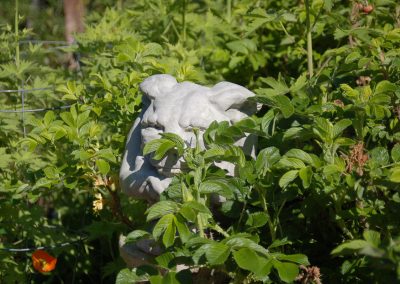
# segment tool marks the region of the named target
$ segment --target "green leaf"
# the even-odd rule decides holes
[[[266,277],[270,273],[272,266],[272,261],[264,257],[259,255],[251,249],[247,248],[243,248],[233,252],[233,258],[240,268],[250,271],[254,273],[256,277],[261,278]]]
[[[246,224],[247,226],[255,228],[264,226],[268,221],[268,216],[266,213],[262,212],[260,212],[250,213],[246,221]]]
[[[113,163],[117,162],[116,161],[116,158],[114,154],[112,149],[110,148],[105,148],[107,149],[102,149],[97,152],[95,156],[103,158]]]
[[[267,84],[273,88],[276,92],[275,95],[281,96],[289,92],[290,89],[287,87],[286,83],[282,80],[278,81],[271,77],[267,77],[269,78],[260,78],[261,81]]]
[[[323,1],[324,3],[324,9],[328,12],[330,12],[331,11],[334,4],[333,5],[333,0],[325,0]]]
[[[400,144],[396,144],[392,149],[391,152],[391,156],[393,161],[395,162],[399,162],[400,160]]]
[[[156,239],[157,240],[163,233],[166,230],[167,226],[173,222],[174,222],[175,218],[175,216],[174,215],[170,213],[171,214],[167,214],[160,218],[160,219],[156,224],[153,229],[153,232],[152,232],[154,239]]]
[[[164,138],[169,140],[174,143],[174,146],[177,147],[178,154],[181,155],[182,155],[186,145],[183,139],[178,135],[174,133],[163,133],[160,135]]]
[[[110,170],[110,166],[108,162],[102,159],[97,159],[96,162],[96,164],[101,174],[106,175]]]
[[[116,284],[129,284],[141,282],[147,280],[147,276],[145,275],[138,276],[136,273],[127,268],[123,268],[118,274],[116,278]]]
[[[209,249],[210,243],[206,243],[198,248],[194,253],[192,257],[193,260],[195,264],[199,264],[200,261],[203,255],[205,255],[206,251]]]
[[[296,93],[305,87],[307,83],[307,78],[305,74],[304,74],[300,76],[296,81],[290,88],[290,92],[295,93]]]
[[[155,152],[154,156],[152,158],[156,160],[161,160],[169,150],[174,148],[175,147],[175,143],[174,142],[169,140],[165,140],[158,148]]]
[[[149,232],[142,230],[136,230],[131,232],[126,236],[125,243],[135,242],[139,239],[146,237],[147,237],[151,236]]]
[[[373,149],[369,152],[369,154],[370,158],[373,162],[377,164],[377,165],[384,166],[388,164],[390,160],[389,154],[386,148],[384,147],[377,147]]]
[[[332,138],[334,139],[341,135],[344,130],[351,125],[352,125],[352,121],[348,119],[343,119],[339,121],[333,126],[332,132],[333,136]]]
[[[224,263],[227,259],[230,253],[230,249],[227,245],[220,243],[211,243],[213,244],[209,244],[208,248],[205,253],[207,260],[210,265],[219,265]]]
[[[69,126],[73,128],[76,128],[76,123],[70,112],[64,112],[60,114],[60,116],[65,123]]]
[[[179,217],[174,219],[175,224],[177,228],[179,235],[182,241],[182,243],[186,243],[190,237],[191,235],[191,233],[188,227],[184,221],[186,221],[181,217]]]
[[[175,240],[176,231],[176,227],[174,222],[170,222],[167,226],[163,236],[162,241],[165,247],[167,248],[173,245]]]
[[[294,112],[294,108],[290,100],[290,99],[285,96],[281,95],[282,96],[275,96],[274,99],[275,103],[276,101],[276,106],[280,109],[284,118],[289,118]]]
[[[308,187],[312,184],[311,183],[313,172],[310,166],[303,168],[299,170],[299,177],[301,178],[302,182],[304,188],[310,188]]]
[[[342,255],[350,253],[356,252],[365,247],[369,246],[368,242],[364,240],[351,240],[353,241],[346,242],[338,246],[333,250],[332,250],[331,254],[336,255]]]
[[[279,186],[282,188],[284,188],[288,186],[298,175],[299,171],[297,170],[292,170],[287,172],[280,178],[279,182]]]
[[[280,155],[279,150],[275,147],[267,147],[269,148],[262,149],[258,155],[256,161],[255,166],[258,174],[260,174],[265,175],[265,174],[274,164],[278,162],[281,156]]]
[[[179,209],[179,204],[175,202],[171,201],[160,201],[151,206],[147,211],[147,217],[146,221],[148,222],[155,219],[159,218],[167,214],[177,212]]]
[[[359,96],[359,92],[356,90],[355,90],[348,85],[346,84],[341,84],[340,86],[343,91],[344,91],[345,95],[351,98],[354,98]]]
[[[208,215],[212,215],[210,210],[205,205],[200,203],[196,201],[189,201],[184,204],[183,204],[182,208],[190,208],[198,212],[204,213]]]
[[[366,241],[371,245],[375,247],[379,247],[379,246],[381,242],[380,237],[380,233],[376,231],[370,230],[366,230],[363,232],[363,236]]]
[[[252,240],[244,237],[231,236],[226,242],[226,246],[227,245],[234,249],[243,248],[247,248],[260,253],[266,256],[270,256],[268,250],[263,247]]]
[[[307,164],[315,166],[313,158],[306,152],[300,149],[296,149],[295,148],[291,149],[283,156],[300,159],[302,161]]]
[[[390,174],[389,178],[391,182],[400,183],[400,167],[396,167],[392,169]]]
[[[171,141],[167,139],[162,138],[160,139],[155,139],[148,142],[144,147],[143,151],[143,155],[146,155],[150,153],[154,152],[164,143],[171,143]]]
[[[306,265],[304,266],[310,265],[309,261],[306,255],[300,254],[294,254],[288,255],[280,253],[276,253],[278,254],[273,254],[273,256],[282,261],[282,260],[287,261],[293,262],[299,264]]]
[[[270,249],[286,245],[287,244],[291,244],[293,243],[286,238],[280,240],[276,240],[267,248]]]
[[[196,214],[194,210],[192,208],[183,206],[180,210],[179,213],[187,220],[193,222],[196,220]]]
[[[219,180],[207,180],[201,183],[199,187],[199,192],[203,194],[217,193],[223,196],[228,198],[232,198],[233,197],[233,193],[227,181],[228,180],[221,179]]]
[[[300,169],[306,167],[306,166],[302,160],[295,158],[291,158],[284,156],[283,156],[282,160],[281,158],[278,164],[281,167],[287,168],[291,168]]]
[[[282,262],[275,260],[273,260],[273,266],[278,272],[278,274],[281,280],[287,283],[293,282],[299,273],[299,270],[298,265],[291,263],[286,262]]]
[[[45,125],[48,126],[49,126],[52,121],[54,121],[55,117],[55,115],[53,111],[47,111],[43,119]]]
[[[394,92],[397,90],[397,86],[394,84],[386,80],[382,80],[384,81],[380,81],[376,86],[374,94],[376,95],[379,94],[383,93]]]

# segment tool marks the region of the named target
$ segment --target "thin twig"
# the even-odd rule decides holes
[[[49,108],[31,109],[13,110],[0,110],[0,113],[19,113],[36,112],[41,112],[45,111],[54,110],[66,109],[71,107],[71,105],[66,105],[64,106],[55,107]]]
[[[0,93],[22,93],[22,92],[24,93],[36,91],[45,90],[51,90],[55,88],[53,87],[47,87],[43,88],[35,88],[29,89],[11,90],[13,89],[7,90],[0,90]]]

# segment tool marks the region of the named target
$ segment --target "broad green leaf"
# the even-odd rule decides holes
[[[76,128],[76,123],[70,112],[64,112],[60,114],[60,116],[65,123],[69,126],[73,128]]]
[[[397,86],[394,84],[386,80],[382,81],[380,81],[376,86],[375,91],[375,95],[383,93],[394,92],[397,90]]]
[[[96,162],[96,164],[101,174],[106,175],[110,170],[110,166],[108,162],[102,159],[97,159]]]
[[[212,215],[210,210],[205,205],[200,203],[196,201],[191,201],[187,202],[182,205],[182,209],[185,208],[190,208],[198,212],[204,213],[208,215]]]
[[[240,268],[250,271],[254,273],[256,277],[261,278],[266,276],[270,273],[272,266],[271,260],[259,255],[251,249],[247,248],[242,248],[239,250],[233,252],[233,258]]]
[[[333,137],[333,126],[331,122],[325,118],[317,117],[314,121],[315,124],[314,125],[313,132],[320,137],[321,140],[327,142],[331,142],[331,141]]]
[[[278,81],[271,77],[267,77],[269,78],[260,78],[261,81],[267,84],[271,87],[278,93],[275,94],[280,96],[285,94],[289,92],[289,90],[290,90],[286,84],[283,80]]]
[[[280,178],[279,182],[279,186],[282,188],[284,188],[288,186],[298,175],[299,170],[292,170],[287,172]]]
[[[173,245],[175,240],[176,231],[176,227],[174,222],[170,222],[167,226],[164,233],[162,240],[163,243],[166,248],[167,248]]]
[[[390,176],[389,178],[391,182],[396,182],[400,183],[400,167],[396,167],[391,170]]]
[[[105,148],[107,149],[102,149],[97,152],[96,155],[98,157],[100,157],[105,159],[109,161],[114,163],[116,162],[116,158],[114,154],[112,149],[110,148]]]
[[[312,184],[311,183],[313,172],[310,166],[303,168],[299,170],[299,177],[301,178],[302,182],[304,188],[310,188],[308,187]]]
[[[348,253],[352,253],[356,252],[365,247],[369,246],[368,242],[364,240],[353,240],[344,243],[338,246],[333,250],[332,250],[331,254],[336,255],[343,255]]]
[[[154,239],[156,239],[157,240],[164,232],[169,224],[170,224],[175,221],[175,217],[174,215],[170,213],[163,216],[161,218],[156,224],[153,229],[153,232],[152,232]]]
[[[363,236],[366,241],[370,244],[375,247],[379,247],[379,246],[381,242],[380,237],[380,233],[376,231],[370,230],[366,230],[363,232]]]
[[[393,161],[395,162],[399,162],[400,160],[400,144],[396,144],[392,149],[391,152],[391,156]]]
[[[175,147],[175,143],[173,141],[167,140],[161,144],[155,152],[154,156],[152,158],[156,160],[161,160],[169,150],[174,148]]]
[[[182,155],[186,145],[183,139],[178,135],[174,133],[162,133],[161,136],[166,139],[170,140],[174,143],[177,148],[179,155]]]
[[[233,193],[227,181],[228,180],[221,179],[219,180],[207,180],[201,183],[199,187],[199,192],[204,194],[217,193],[228,198],[232,198],[233,197]]]
[[[163,253],[155,258],[157,264],[164,268],[169,268],[171,262],[175,257],[173,253],[169,251]]]
[[[346,84],[341,84],[340,86],[343,91],[344,91],[345,95],[351,98],[354,98],[359,96],[359,92],[356,90],[355,90],[348,85]]]
[[[255,228],[264,226],[268,221],[268,216],[266,213],[262,212],[260,212],[250,213],[246,221],[246,225],[250,227],[254,227]]]
[[[226,241],[226,244],[234,249],[245,248],[251,249],[262,254],[266,256],[270,256],[268,250],[263,247],[252,240],[248,238],[244,237],[240,237],[234,236],[232,237]]]
[[[193,222],[196,220],[196,215],[195,211],[191,208],[187,206],[182,206],[182,207],[179,211],[180,214],[187,220]]]
[[[283,95],[279,95],[274,97],[274,101],[276,102],[276,106],[280,109],[284,118],[289,118],[294,112],[295,111],[290,99]]]
[[[47,111],[43,119],[45,125],[48,126],[49,126],[52,121],[54,121],[55,117],[55,115],[53,111]]]
[[[390,160],[389,154],[386,148],[384,147],[376,147],[369,152],[370,159],[375,163],[378,165],[383,166],[388,164]]]
[[[127,268],[123,268],[118,274],[116,278],[116,284],[129,284],[136,283],[140,282],[145,281],[148,279],[146,275],[142,275],[138,276],[135,272]]]
[[[147,211],[147,222],[161,217],[167,214],[177,212],[179,209],[179,204],[175,202],[171,201],[159,201],[150,207]]]
[[[295,158],[291,158],[284,156],[280,160],[278,164],[280,167],[289,168],[300,169],[306,167],[306,166],[302,160]]]
[[[278,272],[278,274],[281,280],[287,283],[289,283],[295,280],[295,279],[299,273],[299,269],[298,265],[292,263],[286,262],[281,262],[277,260],[273,260],[273,266]]]
[[[299,91],[305,87],[307,83],[307,78],[305,74],[304,74],[300,76],[296,81],[290,88],[290,92],[295,93]]]
[[[188,226],[187,226],[183,217],[178,216],[178,218],[174,218],[174,221],[180,237],[182,241],[182,243],[186,243],[190,237],[191,235]]]
[[[255,166],[258,174],[260,174],[264,175],[275,163],[279,161],[280,157],[279,150],[275,147],[267,147],[269,148],[262,149],[258,155],[256,161]]]
[[[310,264],[306,255],[300,254],[292,254],[288,255],[280,253],[275,254],[271,255],[275,257],[279,260],[284,261],[288,261],[293,262],[299,264],[306,265],[304,266],[310,265]]]
[[[213,243],[208,246],[208,248],[205,253],[207,260],[210,265],[219,265],[224,263],[227,259],[230,253],[230,249],[227,245],[220,243]]]
[[[130,232],[126,237],[125,242],[128,243],[137,241],[138,239],[151,236],[149,232],[142,230],[137,230]]]
[[[274,241],[268,248],[269,249],[270,249],[286,245],[287,244],[291,244],[293,243],[286,238],[283,239],[279,240],[279,239]]]
[[[300,149],[296,149],[294,148],[292,149],[291,149],[287,152],[286,152],[284,156],[291,158],[295,158],[299,159],[305,163],[310,165],[315,166],[313,158],[306,152]]]
[[[343,119],[334,124],[332,131],[333,136],[332,138],[334,139],[341,135],[344,130],[351,125],[352,125],[352,121],[349,119]]]
[[[167,139],[162,138],[160,139],[155,139],[148,142],[144,147],[143,151],[143,155],[146,155],[150,153],[154,152],[164,143],[170,143],[172,142]]]

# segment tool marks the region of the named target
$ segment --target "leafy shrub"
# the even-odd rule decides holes
[[[86,32],[78,37],[77,45],[68,49],[80,54],[80,70],[76,72],[42,66],[48,56],[36,45],[23,47],[24,57],[17,66],[12,61],[16,56],[15,36],[6,25],[2,31],[0,85],[4,89],[55,87],[55,92],[47,91],[31,100],[29,107],[72,105],[69,109],[55,110],[25,117],[27,137],[23,138],[20,117],[1,116],[0,140],[1,162],[1,246],[25,246],[56,245],[85,232],[87,239],[75,245],[53,249],[64,271],[75,271],[67,274],[56,269],[49,277],[33,274],[27,255],[1,251],[0,276],[8,281],[55,281],[60,278],[66,281],[99,279],[98,271],[102,268],[105,282],[124,266],[117,257],[117,236],[123,232],[132,241],[142,238],[154,238],[165,250],[154,262],[167,272],[162,278],[154,268],[123,269],[116,278],[120,284],[149,278],[152,283],[186,281],[192,272],[175,270],[179,263],[191,268],[214,269],[227,281],[246,282],[267,282],[318,281],[318,275],[305,275],[320,269],[323,283],[394,282],[399,278],[399,153],[399,58],[400,31],[398,13],[400,6],[394,1],[375,0],[371,9],[362,2],[315,1],[302,3],[295,1],[161,1],[124,1],[124,10],[111,8],[88,15]],[[152,206],[120,196],[117,174],[126,135],[141,106],[138,85],[145,77],[158,73],[170,73],[180,80],[190,80],[207,85],[224,79],[244,85],[257,93],[255,100],[263,106],[257,115],[233,125],[213,123],[205,134],[206,150],[181,148],[189,169],[178,176],[158,202]],[[231,143],[246,133],[259,136],[259,149],[255,158],[246,156]],[[213,164],[214,159],[235,163],[238,175],[231,178]],[[1,105],[21,107],[18,97],[1,97]],[[217,193],[227,199],[221,206],[212,206],[210,193]],[[311,33],[313,43],[307,51],[307,35]],[[49,225],[59,225],[60,230],[42,230]],[[314,58],[314,73],[306,64]],[[27,36],[27,31],[17,36],[21,39]],[[148,232],[150,222],[157,224]]]

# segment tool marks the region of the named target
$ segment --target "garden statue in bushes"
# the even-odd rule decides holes
[[[248,116],[256,111],[256,105],[246,100],[255,94],[241,86],[227,82],[221,82],[210,88],[189,82],[178,83],[173,76],[164,74],[150,76],[139,85],[143,95],[143,105],[141,114],[134,123],[129,133],[120,171],[120,183],[123,190],[129,196],[154,202],[158,200],[160,195],[169,185],[173,176],[181,170],[183,159],[172,152],[159,161],[152,159],[151,155],[144,156],[142,151],[145,144],[152,140],[161,138],[160,133],[169,132],[180,136],[188,146],[195,147],[196,137],[192,130],[194,128],[200,129],[199,142],[203,148],[202,134],[213,121],[226,121],[233,123]],[[255,139],[250,135],[238,141],[236,145],[242,146],[246,154],[254,154]],[[231,176],[235,173],[231,163],[226,162],[216,163],[221,168],[226,169]],[[134,258],[142,258],[141,253],[136,250]],[[144,244],[144,251],[148,249],[148,244]],[[131,253],[136,249],[132,248]]]

